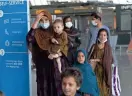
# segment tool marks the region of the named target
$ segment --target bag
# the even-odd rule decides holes
[[[91,51],[90,49],[90,53],[87,55],[89,55],[88,58],[89,64],[91,64],[93,71],[95,69],[97,62],[90,62],[91,54],[92,56],[95,46],[96,45],[93,45]],[[95,59],[94,57],[93,59]]]
[[[118,67],[113,64],[112,65],[112,96],[120,96],[121,92],[120,78],[119,77],[118,71]]]
[[[90,53],[87,55],[89,55],[88,58],[89,61],[94,50],[94,46],[95,47],[93,44],[91,51],[90,49]]]

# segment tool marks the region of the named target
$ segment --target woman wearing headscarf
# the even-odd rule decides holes
[[[84,96],[99,96],[99,91],[97,81],[96,76],[93,70],[91,65],[89,63],[88,65],[87,59],[87,55],[85,50],[81,49],[82,50],[78,50],[75,56],[75,62],[73,66],[79,69],[80,69],[81,72],[83,77],[82,84],[80,88],[79,93],[83,94],[81,95]]]
[[[102,29],[99,30],[97,37],[96,44],[93,45],[90,51],[89,56],[90,63],[92,66],[94,70],[97,77],[98,84],[100,91],[100,96],[111,96],[111,83],[112,85],[111,81],[112,79],[111,66],[113,62],[112,50],[109,44],[108,40],[109,36],[108,38],[108,34],[107,30],[102,28]]]
[[[36,73],[37,91],[37,96],[60,96],[62,93],[61,84],[61,75],[58,69],[57,63],[56,60],[50,58],[48,50],[49,50],[51,42],[50,40],[54,34],[53,35],[52,26],[52,17],[50,13],[46,10],[43,10],[43,11],[39,13],[36,19],[27,35],[27,42],[28,46],[32,53],[32,57],[34,64],[35,62],[36,68]],[[61,54],[61,58],[62,70],[64,70],[68,65],[67,66],[67,61],[65,55]],[[30,44],[33,47],[31,48],[30,49]]]
[[[67,56],[70,64],[72,65],[74,62],[74,54],[80,46],[81,42],[81,37],[80,39],[81,33],[81,32],[73,26],[72,19],[70,16],[67,16],[63,18],[64,27],[64,31],[67,33],[68,41],[68,55]]]

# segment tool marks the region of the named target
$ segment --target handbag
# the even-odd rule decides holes
[[[89,61],[94,50],[94,46],[95,47],[93,44],[91,51],[90,49],[90,53],[87,55],[89,55],[88,58]]]
[[[112,65],[112,96],[120,96],[121,92],[120,78],[119,77],[118,71],[118,67],[113,64]]]
[[[95,46],[93,45],[91,50],[90,51],[88,58],[88,62],[91,58],[91,56],[94,50]],[[89,62],[89,63],[94,71],[94,68],[95,70],[96,64],[97,62]],[[94,59],[94,58],[93,57],[93,59]]]

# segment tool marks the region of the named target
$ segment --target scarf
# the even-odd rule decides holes
[[[39,28],[35,29],[35,38],[38,45],[42,50],[48,50],[50,46],[50,40],[53,35],[52,32],[53,34],[52,29],[50,26],[48,29]],[[50,13],[46,10],[42,10],[41,12],[44,12],[44,16],[46,16],[49,20],[51,24],[52,22],[52,17]]]
[[[111,84],[112,73],[111,66],[113,62],[112,50],[108,42],[105,42],[104,50],[104,54],[102,60],[104,70],[104,74],[106,78],[104,78],[106,82],[107,85],[111,88],[112,85]],[[98,47],[98,43],[94,44],[92,47],[94,47],[93,53],[91,54],[96,54],[97,52]],[[91,49],[92,49],[93,48],[91,48]]]
[[[105,44],[104,51],[103,62],[103,66],[105,70],[105,73],[104,73],[106,77],[106,82],[107,84],[111,89],[112,85],[112,81],[111,83],[112,77],[112,72],[111,68],[113,61],[112,50],[109,44],[108,43],[107,41]]]
[[[49,49],[51,45],[50,46],[51,42],[50,44],[50,39],[51,39],[53,35],[51,29],[52,28],[50,28],[46,30],[42,29],[43,28],[38,28],[37,30],[36,28],[35,34],[35,38],[38,45],[42,50],[48,50]]]
[[[86,94],[90,94],[92,96],[99,96],[99,91],[96,77],[94,72],[90,64],[88,64],[87,59],[87,55],[85,50],[78,50],[75,56],[76,57],[75,60],[76,58],[74,65],[73,66],[79,69],[80,69],[81,72],[83,76],[82,84],[80,90],[78,91],[85,93]],[[85,58],[85,60],[83,64],[80,64],[77,60],[77,59],[79,52],[82,52],[84,54]]]

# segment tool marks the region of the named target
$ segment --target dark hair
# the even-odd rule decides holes
[[[69,16],[65,16],[63,19],[63,23],[65,23],[65,22],[69,17],[72,21],[72,18]]]
[[[73,19],[69,16],[65,16],[63,19],[64,29],[66,28],[65,23],[68,18],[72,19],[71,20]]]
[[[101,17],[96,13],[92,13],[91,16],[95,18],[100,20],[101,22]]]
[[[4,94],[1,90],[0,92],[0,96],[4,96]]]
[[[53,23],[53,24],[60,23],[64,26],[63,21],[60,19],[56,19]]]
[[[95,41],[98,41],[98,39],[102,31],[105,31],[107,35],[107,40],[109,37],[107,29],[103,28],[102,28],[98,31],[97,40]]]
[[[75,80],[78,87],[80,87],[82,83],[82,75],[79,69],[75,68],[71,67],[73,68],[69,68],[65,69],[65,71],[61,74],[61,78],[63,81],[63,78],[69,77],[73,77]]]

